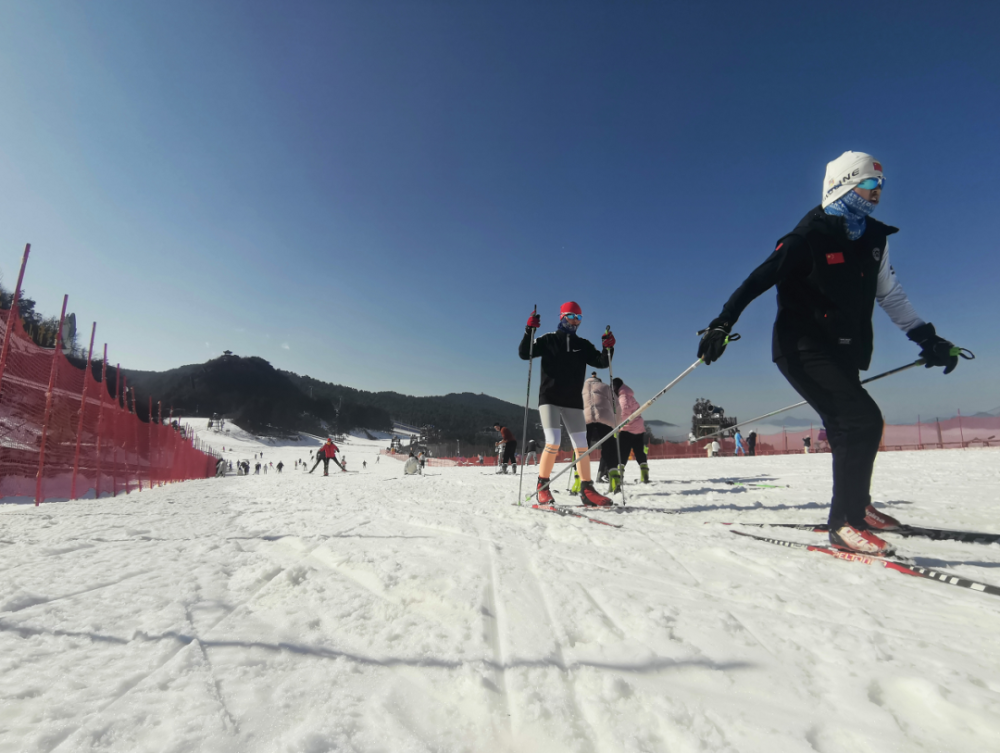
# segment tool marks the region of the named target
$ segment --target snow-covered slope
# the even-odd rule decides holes
[[[425,477],[402,477],[402,462],[375,458],[381,442],[351,438],[342,448],[354,473],[308,474],[293,468],[315,443],[279,446],[202,431],[234,460],[263,452],[265,462],[285,461],[284,473],[189,482],[112,499],[0,507],[0,751],[591,751],[730,751],[735,752],[986,751],[1000,748],[1000,598],[733,536],[723,522],[822,522],[829,496],[829,455],[653,461],[650,486],[627,485],[630,513],[605,515],[624,526],[619,530],[513,506],[519,480],[472,468],[429,468]],[[999,531],[1000,455],[996,450],[885,453],[879,459],[873,486],[878,504],[911,523]],[[899,539],[900,547],[925,566],[1000,584],[1000,546]],[[774,530],[780,537],[819,543],[819,534]],[[739,479],[790,486],[766,489],[726,484]]]

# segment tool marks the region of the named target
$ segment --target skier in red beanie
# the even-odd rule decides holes
[[[538,489],[548,483],[561,442],[560,418],[565,425],[577,457],[588,450],[582,392],[588,366],[608,369],[615,342],[610,330],[602,336],[602,350],[598,351],[594,345],[576,334],[582,319],[582,310],[576,302],[570,301],[561,306],[559,324],[556,331],[542,335],[534,340],[533,353],[531,349],[533,331],[540,326],[540,318],[536,313],[529,317],[525,333],[519,347],[519,358],[541,357],[541,382],[539,394],[539,407],[546,443],[539,466]],[[592,506],[611,506],[613,501],[595,491],[591,478],[589,456],[576,465],[581,481],[580,495],[584,504]],[[546,489],[538,493],[538,505],[552,505],[554,501],[551,493]]]

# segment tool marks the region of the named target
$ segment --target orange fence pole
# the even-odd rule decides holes
[[[93,347],[96,330],[96,321],[92,326],[92,331],[86,364],[77,431],[77,438],[74,456],[74,462],[71,485],[71,499],[77,499],[76,492],[76,484],[79,466],[79,460],[82,440],[83,430],[84,415],[86,407],[87,389],[89,382],[87,378],[91,365]]]
[[[56,379],[58,366],[58,356],[62,346],[62,332],[68,300],[68,295],[64,295],[64,298],[56,340],[56,346],[53,352],[53,357],[49,381],[46,393],[46,401],[42,427],[38,469],[36,479],[35,506],[39,505],[41,500],[48,425],[51,415],[54,387]]]
[[[2,379],[9,351],[9,345],[15,317],[19,316],[18,302],[19,303],[21,287],[28,257],[30,252],[30,244],[26,244],[18,277],[12,300],[12,303],[3,339],[2,346],[0,346],[0,392],[2,392]]]
[[[101,492],[102,462],[102,440],[105,399],[108,393],[107,386],[107,344],[105,344],[102,365],[102,371],[100,395],[100,402],[97,431],[96,444],[97,470],[96,475],[95,498],[99,499]]]

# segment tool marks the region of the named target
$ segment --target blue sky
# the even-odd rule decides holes
[[[537,302],[545,329],[554,327],[560,303],[573,298],[584,308],[583,335],[596,341],[606,323],[617,335],[616,372],[645,400],[695,360],[697,336],[739,283],[819,199],[825,164],[848,148],[872,153],[883,162],[888,184],[876,217],[902,229],[892,242],[893,263],[919,314],[980,357],[949,376],[914,369],[872,389],[891,422],[1000,407],[996,347],[1000,149],[1000,6],[990,3],[802,4],[603,2],[368,2],[3,3],[0,7],[0,270],[12,288],[24,243],[34,245],[25,287],[44,313],[57,314],[64,292],[83,329],[93,320],[112,360],[131,368],[159,370],[213,358],[225,349],[266,358],[277,367],[360,388],[426,394],[471,390],[523,402],[527,368],[515,355],[526,317]],[[772,291],[751,305],[736,328],[744,337],[716,364],[698,369],[652,409],[650,416],[687,424],[695,397],[705,396],[743,418],[798,400],[769,360],[769,338],[776,305]],[[915,359],[918,350],[877,310],[874,373]]]

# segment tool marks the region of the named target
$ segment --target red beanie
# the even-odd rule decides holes
[[[582,311],[579,305],[575,301],[570,301],[563,304],[560,310],[560,317],[570,313],[580,316],[582,315]]]

